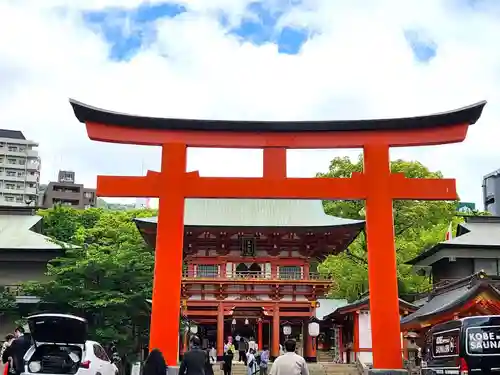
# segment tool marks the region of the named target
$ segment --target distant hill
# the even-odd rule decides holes
[[[101,198],[97,198],[97,205],[96,203],[97,208],[110,209],[108,210],[120,211],[131,210],[135,209],[135,204],[131,203],[132,204],[118,203],[110,203]]]

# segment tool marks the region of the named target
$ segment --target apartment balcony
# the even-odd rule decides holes
[[[248,283],[271,284],[309,284],[313,285],[318,284],[329,284],[333,281],[329,277],[319,273],[311,272],[305,275],[301,272],[293,273],[285,273],[274,275],[270,273],[254,271],[235,272],[235,273],[223,275],[217,272],[213,273],[206,272],[197,272],[183,271],[183,282],[196,283],[200,284],[207,283]]]
[[[18,170],[22,170],[39,171],[40,169],[40,164],[38,161],[34,162],[29,161],[29,160],[25,163],[19,164],[21,163],[16,162],[16,163],[9,162],[9,161],[5,159],[1,161],[0,162],[0,166],[6,168],[14,169]]]
[[[23,195],[24,193],[24,188],[16,189],[18,188],[8,188],[4,186],[1,186],[0,189],[0,193],[10,195]]]
[[[50,195],[53,199],[60,200],[80,201],[82,198],[82,193],[80,192],[69,190],[52,190],[54,191],[50,191]]]
[[[4,147],[5,148],[0,148],[0,154],[3,154],[9,156],[25,158],[38,158],[39,154],[37,150],[29,149],[23,151],[17,150],[19,151],[11,151]]]
[[[36,175],[27,174],[23,176],[16,175],[12,176],[5,173],[0,173],[0,180],[10,181],[15,182],[25,182],[38,183],[38,179]]]
[[[37,189],[35,188],[29,188],[25,187],[21,188],[14,187],[16,188],[7,188],[6,186],[2,186],[1,188],[0,186],[0,193],[8,195],[37,195]]]

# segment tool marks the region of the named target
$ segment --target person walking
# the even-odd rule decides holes
[[[264,344],[263,349],[260,355],[260,361],[259,365],[260,375],[266,375],[268,374],[269,356],[269,351],[267,346],[265,345]]]
[[[240,338],[239,342],[237,343],[238,347],[239,358],[238,359],[239,362],[244,362],[245,366],[247,365],[246,347],[246,343],[244,339],[245,338]]]
[[[222,368],[224,375],[231,375],[232,371],[232,363],[234,356],[233,351],[230,349],[228,349],[224,354],[223,359]]]
[[[2,355],[2,362],[5,363],[7,362],[9,358],[12,358],[12,367],[15,374],[20,375],[24,370],[24,356],[28,350],[31,346],[31,340],[25,336],[25,332],[24,328],[20,326],[15,329],[14,335],[16,338],[12,341],[11,345],[7,347],[4,351]]]
[[[149,354],[144,363],[142,375],[166,375],[168,368],[165,361],[164,357],[159,349],[153,349]]]
[[[254,350],[256,353],[257,349],[257,345],[253,337],[250,337],[248,344],[248,348]]]
[[[258,373],[257,361],[255,356],[255,352],[253,349],[249,349],[249,350],[246,356],[247,362],[247,374],[250,375],[254,375]]]
[[[234,354],[236,351],[235,346],[232,341],[228,341],[227,344],[224,345],[224,352],[226,352],[231,351],[234,358]]]
[[[303,357],[295,353],[296,349],[296,344],[295,340],[289,340],[286,340],[284,344],[285,354],[278,357],[273,363],[270,371],[270,375],[309,375],[308,367]]]
[[[209,356],[205,351],[201,349],[201,342],[198,336],[193,336],[191,339],[191,349],[184,353],[182,361],[179,368],[179,375],[206,375],[207,363],[211,366]]]
[[[217,361],[217,352],[214,346],[212,345],[209,351],[209,354],[211,363],[216,363]]]

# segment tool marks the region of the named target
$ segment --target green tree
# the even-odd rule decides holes
[[[395,239],[399,288],[401,294],[418,292],[428,287],[428,279],[415,274],[411,267],[403,263],[416,256],[423,250],[445,239],[445,234],[449,225],[455,218],[457,202],[439,201],[405,201],[394,201],[394,217]],[[327,258],[320,268],[324,272],[331,274],[336,281],[336,285],[331,292],[332,296],[346,298],[353,300],[368,289],[366,236],[363,232],[351,245],[345,253]],[[365,219],[364,201],[325,201],[324,206],[327,213],[331,215],[354,219]],[[402,173],[409,178],[443,178],[441,172],[433,172],[417,161],[396,160],[390,163],[392,172]],[[353,172],[362,172],[363,166],[362,154],[355,163],[347,157],[338,157],[332,160],[328,172],[318,174],[318,177],[350,177]]]
[[[79,210],[58,207],[43,211],[46,233],[56,241],[62,241],[76,245],[65,248],[65,254],[49,263],[47,271],[49,281],[37,284],[32,283],[24,286],[32,294],[40,297],[42,303],[60,311],[76,313],[89,319],[90,335],[103,344],[115,342],[123,353],[135,353],[148,337],[149,315],[149,308],[146,300],[151,297],[154,256],[153,250],[147,247],[133,221],[134,217],[152,216],[157,213],[152,210],[123,211],[117,212],[98,209]],[[66,220],[72,221],[69,225]]]
[[[18,307],[15,295],[15,291],[10,290],[10,288],[5,286],[0,286],[0,316],[18,316],[17,312]]]

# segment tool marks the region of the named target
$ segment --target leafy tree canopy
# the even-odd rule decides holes
[[[24,287],[29,293],[40,297],[42,301],[41,309],[76,313],[87,318],[90,324],[90,335],[103,344],[114,342],[125,352],[135,352],[141,343],[134,339],[141,336],[146,341],[149,322],[149,308],[145,299],[151,298],[154,257],[153,251],[147,247],[133,221],[135,217],[144,217],[157,215],[154,210],[116,211],[97,209],[77,210],[61,206],[39,212],[44,218],[44,233],[65,246],[65,254],[49,263],[47,271],[49,281],[41,283],[32,283]],[[67,246],[63,244],[72,244],[77,246]]]
[[[418,255],[421,251],[445,239],[445,235],[450,223],[461,221],[456,216],[457,201],[394,201],[394,218],[396,250],[398,269],[399,290],[401,294],[420,292],[428,287],[428,278],[416,275],[412,268],[403,263]],[[368,290],[366,237],[363,232],[351,245],[346,252],[338,256],[330,256],[319,268],[324,272],[332,275],[337,284],[332,291],[332,296],[352,300],[357,299],[360,294]],[[364,201],[324,201],[325,212],[331,215],[354,219],[365,219]],[[391,162],[391,172],[404,173],[407,178],[443,178],[442,173],[431,171],[422,164],[416,161],[395,160]],[[362,172],[363,168],[362,154],[355,163],[347,157],[338,157],[332,160],[328,172],[318,174],[318,177],[350,177],[353,172]]]

